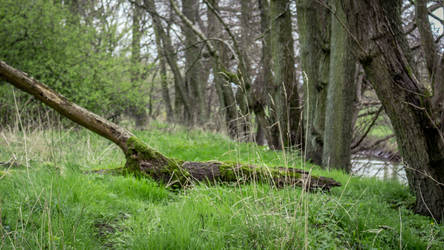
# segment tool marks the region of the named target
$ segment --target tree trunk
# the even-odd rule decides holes
[[[239,60],[239,68],[242,83],[241,82],[239,90],[236,94],[236,99],[241,111],[242,118],[240,122],[242,130],[242,137],[244,141],[251,141],[252,137],[251,130],[251,126],[252,110],[250,110],[252,104],[251,91],[251,62],[250,58],[251,52],[251,45],[254,44],[253,36],[251,33],[250,23],[252,19],[252,0],[240,0],[241,9],[240,24],[240,39],[238,51],[241,54]]]
[[[340,0],[331,0],[330,2],[335,12],[331,15],[332,19],[331,26],[331,40],[330,45],[331,49],[330,56],[330,64],[327,100],[325,119],[324,139],[322,165],[325,167],[341,169],[348,173],[351,171],[351,141],[353,134],[353,129],[352,125],[355,106],[356,88],[355,80],[356,62],[352,49],[353,45],[351,39],[341,23],[345,22],[345,14],[342,8]]]
[[[329,71],[329,63],[330,17],[328,10],[317,1],[307,0],[296,0],[297,14],[297,19],[300,38],[301,52],[301,60],[303,72],[304,86],[304,94],[305,98],[304,105],[305,143],[305,154],[314,164],[322,165],[322,160],[325,113],[325,106],[327,95],[327,87]]]
[[[212,44],[207,41],[207,48],[212,58],[212,71],[214,78],[216,91],[218,95],[220,106],[220,110],[224,111],[225,123],[230,137],[238,139],[241,134],[241,129],[239,123],[240,114],[239,113],[235,97],[231,84],[222,74],[226,73],[223,66],[228,64],[229,57],[227,49],[224,44],[218,43],[216,47],[219,52],[218,54],[212,51]],[[212,11],[208,10],[207,12],[208,26],[208,32],[210,35],[214,35],[218,34],[219,38],[223,38],[221,34],[223,33],[221,25],[217,20],[216,16]],[[208,0],[211,5],[217,10],[218,8],[218,3],[214,0]]]
[[[416,196],[415,211],[420,214],[432,216],[437,220],[443,219],[444,211],[444,142],[439,125],[432,118],[431,101],[427,90],[417,79],[414,74],[410,63],[408,45],[402,30],[400,10],[401,0],[371,0],[365,1],[345,0],[343,4],[347,18],[346,24],[356,44],[356,54],[364,69],[369,80],[372,84],[393,126],[401,154],[406,164],[406,169],[409,185]]]
[[[444,124],[444,54],[439,55],[439,51],[434,38],[429,20],[429,15],[427,5],[428,1],[422,0],[416,0],[416,22],[420,36],[421,46],[425,59],[427,68],[432,86],[433,94],[432,103],[434,110],[433,116],[442,124]],[[444,134],[444,125],[441,130]]]
[[[266,115],[266,111],[270,104],[270,99],[269,94],[271,91],[273,79],[271,68],[272,68],[271,34],[270,33],[270,13],[268,0],[258,0],[258,5],[260,12],[261,22],[260,24],[263,37],[261,42],[262,44],[261,70],[258,77],[253,85],[252,96],[254,101],[253,110],[255,110],[256,118],[258,124],[258,128],[261,127],[263,131],[264,136],[268,143],[268,145],[278,145],[279,138],[271,135],[271,129],[273,123],[270,116]]]
[[[176,161],[166,157],[141,141],[128,131],[81,107],[71,102],[45,85],[33,79],[26,74],[0,61],[0,77],[4,79],[16,87],[28,93],[57,111],[62,115],[92,131],[116,143],[122,150],[126,157],[125,170],[140,176],[146,176],[172,187],[182,187],[196,181],[213,183],[220,182],[230,182],[239,183],[256,182],[267,183],[279,187],[292,185],[301,186],[307,189],[324,189],[328,190],[332,187],[341,185],[330,178],[312,176],[307,172],[301,170],[284,168],[267,168],[233,163],[211,162],[188,162]]]
[[[141,61],[141,42],[142,32],[140,23],[142,18],[142,13],[140,9],[136,6],[132,6],[132,33],[131,56],[132,69],[131,78],[134,87],[141,81],[141,72],[139,68]],[[148,121],[148,115],[144,106],[140,107],[135,104],[132,104],[129,111],[134,118],[137,128],[142,128],[147,125]]]
[[[274,148],[281,149],[300,143],[299,136],[300,132],[299,127],[301,116],[299,98],[295,76],[294,59],[294,53],[291,16],[289,5],[290,1],[276,0],[272,0],[270,3],[272,26],[271,24],[271,43],[273,76],[272,99],[273,97],[271,108],[273,120],[277,125],[272,127],[272,131],[273,136],[278,138],[276,145],[272,145]]]
[[[155,39],[156,43],[157,51],[159,55],[160,73],[161,81],[162,95],[166,111],[166,117],[168,122],[173,122],[174,120],[174,116],[173,109],[171,104],[171,100],[169,92],[167,77],[166,65],[165,58],[162,54],[162,46],[161,41],[157,32],[155,32]]]
[[[198,43],[198,38],[192,30],[187,25],[183,24],[182,27],[183,33],[185,37],[185,84],[188,95],[193,98],[192,106],[192,110],[186,113],[189,117],[186,118],[188,125],[201,124],[203,107],[202,87],[201,87],[199,67],[200,57],[200,49]],[[195,26],[197,17],[198,5],[198,1],[194,0],[182,0],[182,12]]]
[[[159,38],[161,42],[162,46],[162,56],[164,56],[172,72],[174,77],[175,89],[175,110],[176,114],[175,118],[179,119],[181,111],[188,112],[192,110],[191,100],[187,94],[184,83],[185,83],[184,77],[181,72],[177,62],[177,57],[175,53],[175,50],[172,44],[171,38],[167,32],[163,29],[160,17],[157,12],[155,7],[154,0],[144,0],[144,6],[152,18],[153,22],[153,26],[155,33]]]

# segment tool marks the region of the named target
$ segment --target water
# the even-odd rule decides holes
[[[407,180],[405,171],[403,165],[399,163],[395,163],[387,161],[375,159],[362,159],[358,158],[352,160],[352,174],[357,176],[374,177],[385,180],[395,180],[407,184]]]

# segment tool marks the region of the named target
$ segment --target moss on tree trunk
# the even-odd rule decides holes
[[[269,168],[251,165],[241,164],[234,162],[221,162],[215,161],[201,162],[178,161],[166,157],[155,150],[151,148],[136,137],[132,137],[127,141],[128,149],[126,153],[126,170],[138,176],[149,177],[168,186],[175,188],[179,188],[191,185],[196,182],[202,182],[211,184],[222,183],[233,183],[244,184],[253,182],[270,184],[277,187],[292,186],[299,186],[308,190],[317,189],[329,190],[331,187],[340,186],[339,183],[330,178],[311,176],[309,172],[297,169],[280,167],[278,168]]]

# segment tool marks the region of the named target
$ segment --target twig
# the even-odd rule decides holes
[[[351,149],[354,149],[359,146],[362,142],[367,136],[370,131],[375,124],[377,120],[378,119],[380,114],[383,109],[383,107],[381,106],[376,113],[367,129],[358,141],[353,145],[352,145]]]

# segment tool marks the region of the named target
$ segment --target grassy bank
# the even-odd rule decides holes
[[[284,165],[310,169],[316,174],[332,177],[342,183],[342,187],[333,189],[330,193],[305,193],[300,188],[274,189],[263,185],[231,186],[209,186],[202,185],[176,193],[171,192],[151,181],[127,176],[85,174],[87,170],[119,167],[124,164],[124,158],[119,149],[103,139],[82,129],[15,132],[4,130],[0,132],[0,161],[17,160],[22,166],[0,169],[0,249],[27,248],[43,248],[56,249],[63,248],[86,249],[110,248],[153,249],[178,249],[265,248],[269,249],[308,248],[367,248],[440,249],[444,244],[444,226],[439,226],[431,219],[413,214],[408,208],[414,201],[406,187],[394,182],[380,181],[375,179],[352,177],[337,171],[326,171],[305,163],[297,153],[274,152],[253,144],[237,143],[220,134],[156,124],[146,131],[136,133],[139,137],[168,156],[189,161],[226,160],[270,166]]]

